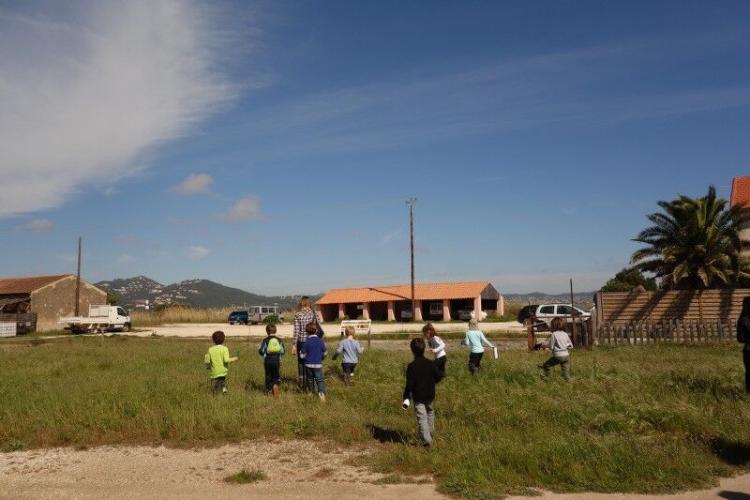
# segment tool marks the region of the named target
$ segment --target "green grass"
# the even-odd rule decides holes
[[[0,340],[0,451],[56,446],[89,447],[104,444],[162,444],[181,447],[212,445],[270,436],[333,441],[341,445],[373,445],[367,463],[378,472],[403,477],[432,475],[443,492],[474,498],[492,498],[537,487],[561,491],[615,491],[660,492],[700,488],[715,484],[716,478],[745,470],[750,462],[750,399],[743,394],[740,354],[737,347],[685,346],[626,347],[573,353],[573,383],[565,384],[557,371],[550,381],[540,379],[536,366],[545,360],[545,353],[505,352],[497,363],[487,358],[481,377],[472,380],[465,367],[466,351],[450,350],[447,379],[437,387],[435,446],[430,451],[414,445],[414,415],[400,409],[404,367],[410,358],[407,352],[374,349],[364,354],[353,387],[346,387],[338,379],[338,365],[327,363],[328,402],[324,402],[297,394],[287,382],[278,401],[261,394],[263,377],[256,341],[228,340],[231,353],[240,350],[241,360],[230,369],[228,397],[212,397],[202,359],[208,343],[190,339],[115,337],[66,337],[37,343]],[[294,359],[288,355],[283,361],[283,376],[295,375]]]
[[[235,474],[228,476],[223,480],[226,482],[236,484],[248,484],[253,483],[267,479],[266,474],[262,471],[254,469],[249,472],[243,469],[239,472]]]

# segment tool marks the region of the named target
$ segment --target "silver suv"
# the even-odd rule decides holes
[[[574,313],[575,317],[583,319],[584,321],[590,319],[591,314],[577,307],[573,307],[569,304],[542,304],[540,305],[526,306],[519,313],[519,323],[533,315],[536,319],[536,326],[549,328],[553,318],[558,317],[564,317],[569,323],[571,320],[571,312],[575,311]]]

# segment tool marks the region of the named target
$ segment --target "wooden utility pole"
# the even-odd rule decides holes
[[[415,255],[414,234],[414,207],[417,200],[415,197],[411,197],[405,202],[409,206],[410,226],[410,261],[411,283],[411,299],[412,321],[416,321],[415,287],[415,268],[414,259]]]
[[[79,235],[78,244],[77,267],[77,274],[75,296],[75,301],[74,316],[79,316],[80,293],[81,271],[82,240],[82,239]]]
[[[576,331],[576,318],[574,306],[573,283],[572,277],[570,280],[570,292],[571,308],[572,330],[573,344],[577,346]]]

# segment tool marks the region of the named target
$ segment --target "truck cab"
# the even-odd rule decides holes
[[[76,333],[113,331],[117,330],[127,332],[131,330],[131,321],[128,311],[122,307],[104,304],[102,305],[90,305],[88,316],[80,316],[61,318],[60,323],[65,324],[67,328]]]

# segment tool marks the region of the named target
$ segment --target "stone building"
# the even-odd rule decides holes
[[[75,307],[76,285],[76,276],[71,274],[61,275],[0,278],[0,313],[6,321],[12,315],[35,315],[37,331],[54,330],[63,328],[58,322],[60,318],[73,315]],[[81,279],[79,306],[79,313],[87,316],[89,305],[106,304],[106,292]]]
[[[750,176],[738,176],[733,178],[730,202],[731,206],[741,206],[747,209],[750,209]],[[741,230],[741,237],[746,240],[750,240],[750,224],[749,224]]]

